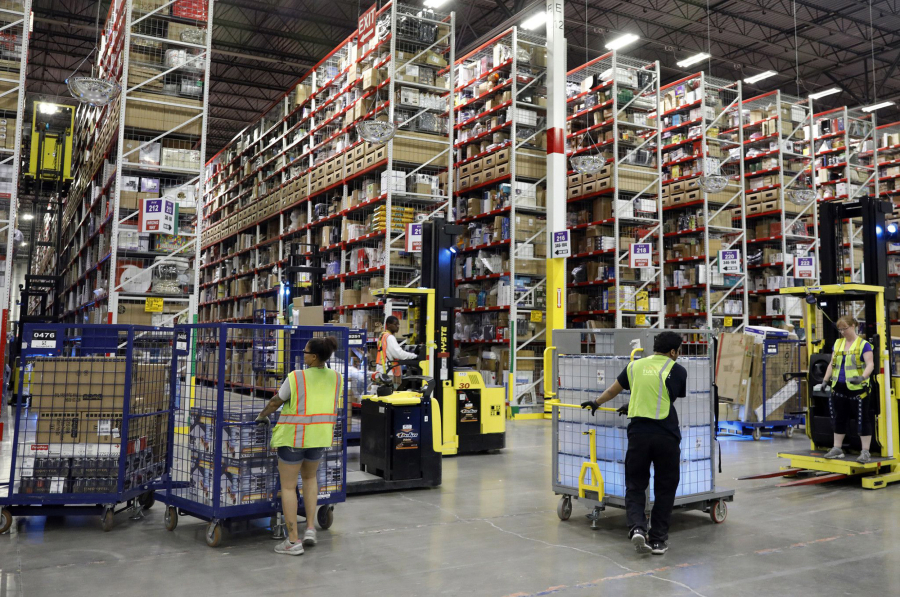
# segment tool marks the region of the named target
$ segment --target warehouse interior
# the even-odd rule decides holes
[[[900,460],[900,214],[900,7],[892,0],[403,0],[0,0],[0,303],[4,381],[0,412],[0,596],[141,594],[215,595],[359,592],[375,595],[591,595],[610,589],[636,595],[897,594]]]

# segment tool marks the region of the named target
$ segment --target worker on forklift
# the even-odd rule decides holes
[[[870,449],[873,432],[872,398],[869,397],[870,391],[869,380],[874,371],[874,355],[872,345],[858,336],[857,331],[859,323],[853,316],[845,315],[837,320],[836,329],[842,336],[835,341],[831,361],[825,373],[822,384],[815,385],[814,391],[822,391],[830,379],[831,385],[829,404],[833,427],[834,445],[823,457],[833,459],[843,458],[844,453],[842,449],[848,421],[855,415],[862,449],[856,461],[863,464],[871,461]],[[834,375],[835,368],[838,373]]]
[[[372,376],[372,381],[378,381],[382,375],[387,373],[386,367],[388,362],[397,362],[397,365],[391,368],[393,375],[395,388],[401,384],[401,361],[409,361],[418,362],[418,354],[414,352],[409,352],[402,349],[395,336],[400,330],[400,320],[395,316],[388,316],[385,320],[383,332],[377,343],[376,362],[376,369]]]
[[[669,523],[680,478],[681,437],[677,413],[673,403],[678,398],[686,396],[687,370],[675,362],[680,352],[683,337],[674,332],[662,332],[654,337],[654,355],[632,361],[598,399],[582,402],[581,408],[590,408],[593,416],[598,407],[615,398],[623,389],[631,392],[629,403],[618,409],[620,415],[626,414],[630,420],[627,432],[628,444],[625,461],[626,511],[630,539],[638,553],[660,555],[667,552]],[[654,482],[655,501],[651,512],[649,534],[646,516],[646,490],[649,484],[651,463],[654,469]]]

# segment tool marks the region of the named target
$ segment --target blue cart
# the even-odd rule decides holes
[[[0,510],[0,534],[12,525],[12,516],[85,515],[100,514],[103,531],[111,530],[115,514],[129,507],[137,519],[154,503],[153,491],[161,486],[169,459],[167,432],[173,409],[173,389],[170,380],[174,331],[169,328],[122,325],[25,324],[23,331],[21,378],[14,417],[11,465],[8,483],[0,485]]]
[[[340,372],[344,383],[342,397],[347,397],[350,332],[347,328],[327,326],[320,327],[250,324],[196,324],[177,326],[172,378],[177,392],[176,407],[168,438],[169,460],[164,489],[156,493],[156,498],[167,505],[164,519],[166,528],[173,532],[180,516],[189,515],[207,522],[206,543],[213,548],[221,544],[223,527],[235,530],[235,523],[271,517],[273,529],[278,537],[280,505],[277,457],[270,447],[271,430],[253,422],[258,414],[275,394],[290,371],[303,368],[303,353],[306,343],[314,336],[332,335],[338,339],[338,347],[329,365]],[[318,471],[319,490],[317,520],[320,529],[328,529],[333,521],[334,504],[346,501],[346,438],[347,400],[342,398],[332,446],[327,449]],[[298,486],[299,501],[302,513],[302,495]]]

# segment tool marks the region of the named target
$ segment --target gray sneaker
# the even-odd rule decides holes
[[[857,457],[857,462],[863,464],[869,463],[871,460],[871,455],[869,450],[862,450],[858,458]]]
[[[279,543],[275,548],[275,552],[281,554],[295,556],[299,556],[304,554],[303,542],[299,541],[296,543],[291,543],[287,537],[283,542]]]
[[[317,541],[317,533],[316,529],[312,528],[307,528],[302,541],[303,545],[310,546],[316,545]]]
[[[834,459],[843,458],[844,453],[840,447],[834,447],[824,455],[824,458],[829,459]]]
[[[647,541],[646,533],[643,529],[637,528],[632,532],[631,541],[637,553],[644,555],[651,553],[651,548]]]

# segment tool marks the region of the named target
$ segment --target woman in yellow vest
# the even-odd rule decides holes
[[[338,409],[341,404],[342,379],[339,373],[327,367],[327,363],[338,346],[337,340],[330,336],[310,339],[304,351],[305,369],[292,371],[282,385],[277,396],[272,399],[256,419],[258,423],[269,425],[268,415],[283,407],[272,433],[271,446],[277,449],[282,505],[288,537],[275,548],[276,553],[296,556],[304,553],[303,545],[312,546],[318,542],[314,525],[318,493],[317,468],[326,448],[332,446]],[[296,492],[298,477],[302,478],[303,501],[306,515],[307,528],[301,542],[297,525],[298,504]]]
[[[865,464],[871,461],[870,451],[874,419],[872,412],[872,402],[874,398],[869,395],[869,380],[874,371],[874,354],[872,345],[857,335],[858,321],[851,316],[843,316],[837,320],[836,327],[841,336],[834,344],[831,362],[826,370],[822,384],[813,389],[819,390],[830,381],[832,389],[829,402],[833,426],[834,442],[832,449],[823,456],[829,459],[843,458],[844,453],[842,448],[849,420],[855,416],[862,449],[856,462]]]

